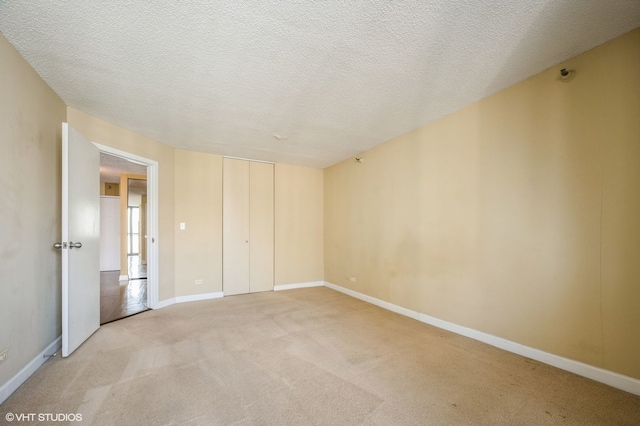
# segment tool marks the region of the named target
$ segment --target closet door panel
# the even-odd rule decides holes
[[[274,283],[274,164],[251,162],[250,167],[250,262],[250,292],[273,291]]]
[[[225,158],[223,165],[223,291],[225,296],[230,295],[250,293],[250,270],[249,266],[250,258],[250,215],[250,201],[249,162],[245,161]]]

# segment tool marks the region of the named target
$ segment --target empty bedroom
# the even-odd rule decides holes
[[[191,425],[639,425],[640,417],[640,1],[562,0],[370,2],[198,1],[0,1],[0,298],[0,424]]]

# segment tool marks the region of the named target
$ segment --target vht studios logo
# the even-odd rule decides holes
[[[5,420],[9,422],[36,422],[34,421],[43,422],[78,422],[82,421],[82,414],[74,413],[7,413],[5,416]]]

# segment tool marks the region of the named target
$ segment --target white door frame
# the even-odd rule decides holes
[[[107,154],[122,158],[135,163],[147,166],[147,193],[149,194],[147,207],[147,240],[146,238],[148,260],[147,265],[147,306],[151,309],[157,309],[159,302],[159,256],[158,248],[159,244],[158,231],[159,224],[158,217],[158,196],[159,176],[158,171],[159,165],[157,161],[153,160],[94,142],[100,151]]]

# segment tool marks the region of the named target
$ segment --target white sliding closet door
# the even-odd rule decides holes
[[[274,181],[273,164],[254,162],[243,160],[225,158],[223,164],[223,290],[225,295],[232,295],[272,290],[274,285]]]
[[[250,167],[250,292],[272,291],[274,287],[274,164],[251,162]]]
[[[249,293],[249,282],[250,273],[249,264],[249,224],[249,195],[249,162],[245,161],[225,158],[223,165],[223,290],[225,295],[231,295]]]

